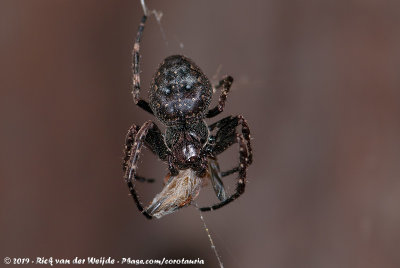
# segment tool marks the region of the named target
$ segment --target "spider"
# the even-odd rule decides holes
[[[215,88],[221,90],[218,105],[208,110],[214,90],[207,77],[191,59],[181,55],[168,56],[160,65],[152,79],[150,90],[149,103],[139,97],[140,86],[139,47],[147,16],[145,14],[141,19],[133,49],[133,99],[136,105],[153,115],[166,125],[166,130],[163,134],[156,124],[151,120],[144,123],[141,127],[132,124],[127,134],[125,142],[123,169],[125,173],[124,177],[137,207],[142,214],[149,219],[154,217],[158,218],[189,205],[197,196],[201,187],[210,181],[220,202],[211,206],[198,208],[202,211],[208,211],[220,208],[235,200],[244,192],[245,188],[247,167],[252,163],[252,151],[250,141],[250,131],[247,123],[243,116],[228,116],[207,127],[204,118],[214,118],[223,111],[227,95],[233,81],[231,76],[224,77]],[[147,147],[160,159],[168,164],[169,173],[166,177],[163,191],[154,198],[152,203],[146,208],[142,205],[132,181],[152,181],[137,175],[137,163],[143,146]],[[239,146],[239,165],[225,172],[220,171],[216,156],[237,142]],[[234,173],[238,173],[236,191],[231,195],[227,197],[221,178]],[[236,128],[241,125],[241,133],[237,133]]]

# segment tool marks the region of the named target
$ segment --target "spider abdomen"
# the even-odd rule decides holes
[[[155,115],[163,122],[167,125],[175,125],[183,122],[190,123],[202,119],[210,104],[212,93],[212,89],[209,80],[192,60],[180,55],[174,55],[168,57],[162,62],[153,78],[150,90],[150,105]]]

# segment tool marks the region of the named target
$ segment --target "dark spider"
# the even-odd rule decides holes
[[[139,98],[140,82],[139,57],[140,41],[147,16],[143,16],[137,34],[133,50],[133,97],[135,104],[155,116],[166,125],[166,133],[162,133],[154,122],[148,121],[141,126],[132,125],[127,134],[123,167],[125,178],[131,194],[140,212],[150,219],[154,216],[158,218],[190,204],[207,180],[211,180],[213,187],[220,202],[212,206],[199,208],[202,212],[217,209],[231,202],[240,196],[245,189],[247,167],[252,163],[252,151],[250,143],[250,132],[246,121],[241,115],[235,116],[229,116],[209,126],[205,123],[204,118],[212,118],[222,112],[233,78],[228,76],[222,79],[216,87],[222,91],[218,105],[212,109],[208,109],[212,97],[213,89],[208,79],[193,61],[181,55],[168,56],[161,64],[153,77],[150,90],[150,103]],[[132,180],[150,181],[136,174],[139,155],[143,144],[163,161],[168,163],[169,173],[166,178],[166,185],[161,193],[156,196],[151,204],[145,210],[139,199]],[[237,141],[239,145],[239,166],[225,172],[220,172],[216,157]],[[227,197],[221,178],[237,172],[239,176],[235,193]],[[235,128],[241,125],[241,133],[237,133]]]

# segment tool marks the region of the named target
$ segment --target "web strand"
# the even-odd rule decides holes
[[[224,267],[220,257],[215,246],[212,238],[206,224],[201,211],[199,209],[200,217],[200,218],[203,223],[204,228],[207,233],[211,246],[211,247],[213,250],[218,261],[220,268],[222,268]]]
[[[148,9],[146,5],[144,0],[141,0],[141,4],[143,9],[144,15],[148,16],[152,14],[153,14],[156,19],[158,25],[160,29],[161,34],[166,46],[168,47],[168,41],[167,41],[165,33],[161,24],[161,19],[163,15],[162,11],[152,10]]]

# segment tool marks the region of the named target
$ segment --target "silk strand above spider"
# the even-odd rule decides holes
[[[141,126],[132,125],[127,134],[125,144],[123,169],[125,173],[124,177],[134,200],[140,212],[149,219],[154,217],[158,218],[189,205],[197,197],[202,186],[210,181],[220,202],[211,206],[198,208],[202,211],[214,210],[224,206],[238,198],[245,190],[247,168],[252,162],[252,151],[250,141],[250,131],[246,120],[240,115],[226,117],[208,126],[203,119],[214,117],[223,111],[227,95],[233,81],[233,77],[225,76],[214,89],[221,89],[218,106],[208,110],[212,97],[213,89],[208,79],[196,64],[192,60],[181,55],[169,56],[161,63],[152,80],[150,90],[150,101],[147,102],[139,97],[140,85],[139,51],[141,38],[147,17],[143,16],[138,30],[136,39],[133,49],[133,97],[135,104],[156,117],[166,125],[166,130],[163,134],[154,122],[148,121]],[[140,153],[144,145],[163,161],[167,163],[169,171],[165,179],[165,185],[161,193],[156,196],[148,207],[144,207],[139,199],[133,181],[144,181],[149,180],[137,175],[137,166]],[[221,172],[216,157],[234,143],[239,143],[239,161],[238,166],[225,172]],[[228,197],[221,178],[234,173],[238,173],[236,191]],[[238,126],[242,127],[240,133],[235,130]]]

